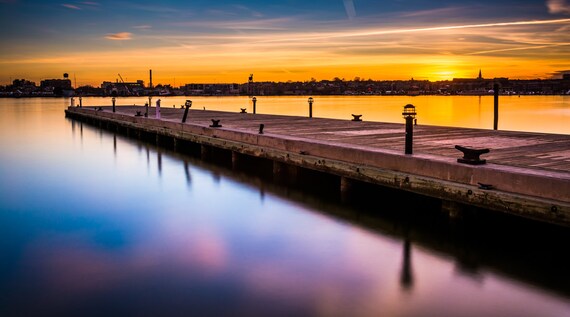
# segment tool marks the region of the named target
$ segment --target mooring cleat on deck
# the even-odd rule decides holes
[[[478,157],[482,154],[491,152],[488,148],[482,149],[477,149],[467,148],[462,146],[456,145],[455,148],[463,152],[464,156],[461,158],[457,159],[457,162],[467,164],[473,165],[477,165],[486,164],[486,160],[485,159],[481,159]]]
[[[219,124],[220,120],[211,119],[212,123],[213,124],[209,126],[211,127],[221,127],[223,126]]]

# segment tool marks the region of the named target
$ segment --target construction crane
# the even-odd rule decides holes
[[[128,95],[131,95],[131,93],[127,85],[120,74],[119,72],[118,74],[119,78],[120,78],[122,83],[126,90]]]

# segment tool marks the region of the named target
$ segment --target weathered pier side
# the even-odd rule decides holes
[[[230,151],[233,165],[252,156],[274,161],[274,173],[296,178],[295,168],[300,167],[323,172],[340,177],[341,192],[350,190],[355,180],[404,190],[440,199],[453,216],[460,211],[462,206],[474,206],[563,226],[570,227],[570,136],[563,135],[427,126],[416,126],[414,134],[414,154],[404,154],[405,124],[269,115],[199,110],[190,110],[186,122],[181,122],[186,109],[161,107],[161,119],[156,119],[152,107],[147,117],[139,115],[146,108],[139,106],[119,106],[114,113],[110,107],[69,107],[65,112],[68,117],[123,129],[130,133],[143,133],[170,140],[175,145],[189,142],[200,146],[203,156],[211,155],[216,148]],[[457,162],[464,154],[457,149],[466,147],[477,148],[488,147],[490,152],[480,152],[487,164],[474,165]]]

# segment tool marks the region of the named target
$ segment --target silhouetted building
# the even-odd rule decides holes
[[[145,95],[145,89],[143,80],[137,80],[137,82],[121,82],[117,81],[113,83],[114,82],[105,81],[101,84],[101,88],[102,88],[105,95],[110,96],[138,96]]]
[[[197,84],[186,84],[182,89],[186,95],[238,95],[240,92],[240,85],[235,83],[229,84],[214,84],[201,83]]]
[[[43,92],[48,94],[51,92],[55,96],[74,96],[74,91],[71,84],[71,80],[67,79],[49,79],[45,80],[41,80],[40,87]]]
[[[43,89],[47,88],[51,88],[56,89],[56,88],[64,90],[70,90],[72,89],[71,80],[67,79],[49,79],[45,80],[41,80],[40,87]]]

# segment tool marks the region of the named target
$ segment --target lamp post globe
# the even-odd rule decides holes
[[[413,104],[408,104],[404,106],[404,108],[402,114],[403,115],[405,119],[409,117],[411,117],[411,119],[414,119],[416,116],[417,115],[415,106],[411,105]]]
[[[404,106],[402,114],[406,121],[405,148],[405,154],[412,154],[413,150],[412,151],[413,143],[413,121],[417,115],[415,106],[408,104]]]

